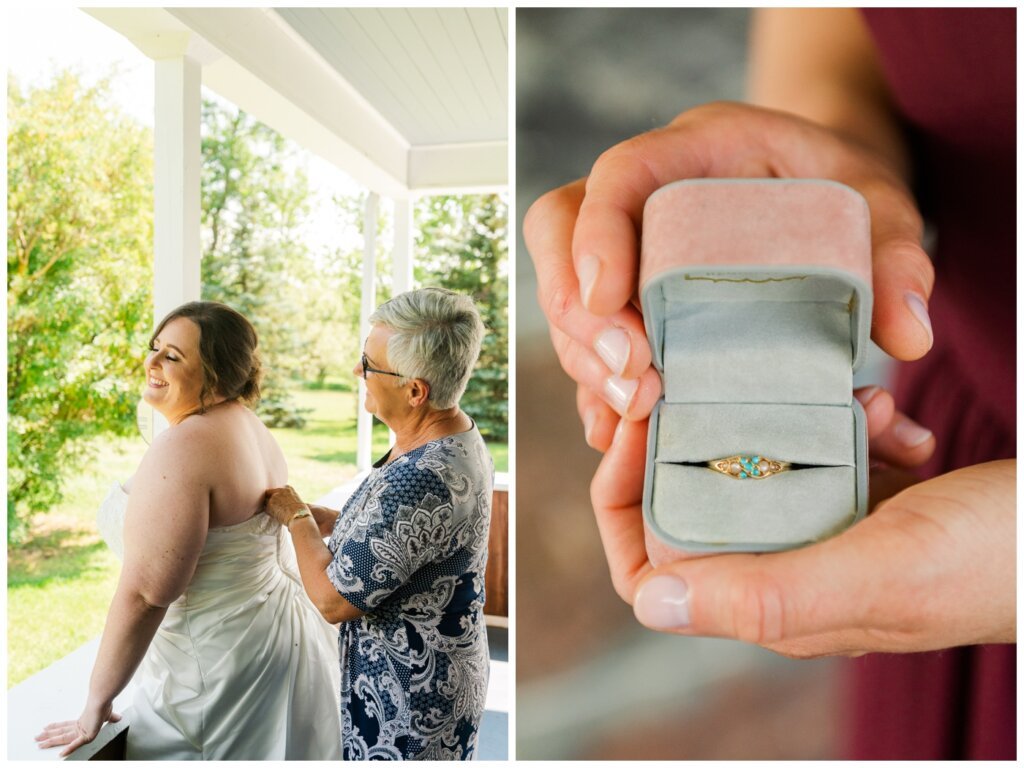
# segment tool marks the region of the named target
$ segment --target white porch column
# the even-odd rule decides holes
[[[414,243],[412,213],[413,209],[412,200],[407,197],[402,199],[394,198],[394,247],[392,257],[392,296],[408,291],[413,288],[413,249]]]
[[[412,200],[408,197],[394,199],[394,240],[392,256],[392,297],[413,288],[413,242]],[[394,432],[389,430],[389,438],[392,444],[396,441]]]
[[[370,330],[369,317],[375,308],[376,294],[376,242],[378,194],[369,191],[364,208],[364,256],[360,322],[360,343],[363,343]],[[365,380],[360,378],[357,425],[357,471],[369,470],[372,463],[372,416],[362,407],[366,395]]]
[[[155,203],[154,228],[154,304],[155,322],[159,322],[169,311],[183,303],[200,299],[200,180],[201,150],[200,146],[201,68],[199,63],[185,55],[155,61],[154,195]]]

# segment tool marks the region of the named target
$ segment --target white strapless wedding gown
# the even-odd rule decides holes
[[[210,529],[194,575],[185,593],[171,605],[134,679],[137,686],[129,725],[127,759],[188,760],[244,759],[341,760],[337,631],[323,620],[301,587],[291,540],[277,522],[261,513],[241,524]],[[116,482],[98,511],[100,533],[117,556],[123,559],[123,529],[128,496]]]

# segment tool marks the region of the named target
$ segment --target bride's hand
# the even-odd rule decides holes
[[[49,723],[35,739],[40,749],[45,749],[57,746],[68,745],[59,755],[62,759],[81,746],[94,740],[105,722],[119,722],[122,715],[112,712],[112,702],[102,704],[96,705],[88,703],[85,710],[77,721],[68,721]]]

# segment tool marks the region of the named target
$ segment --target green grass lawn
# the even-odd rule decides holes
[[[281,446],[289,465],[289,483],[305,498],[314,499],[325,494],[356,474],[357,437],[356,432],[356,393],[328,390],[303,390],[295,390],[295,398],[301,407],[313,409],[305,415],[307,422],[303,429],[271,429]],[[384,454],[389,446],[388,429],[378,422],[374,428],[372,456],[375,460]],[[503,472],[508,468],[508,443],[488,444],[496,471]]]
[[[30,538],[23,546],[8,549],[8,687],[13,686],[99,635],[117,582],[119,563],[98,537],[95,514],[112,482],[124,480],[133,473],[147,447],[141,438],[107,438],[95,440],[96,457],[90,470],[66,478],[65,501],[33,522]],[[290,484],[306,499],[316,499],[356,474],[356,394],[347,391],[295,389],[295,399],[299,406],[310,409],[304,429],[272,429],[289,463]],[[508,453],[506,444],[489,445],[496,471],[508,471]],[[388,449],[388,430],[379,423],[374,430],[373,451],[375,459]]]
[[[305,414],[306,424],[303,429],[286,429],[276,428],[271,430],[281,447],[287,460],[289,469],[289,482],[304,499],[316,499],[356,474],[357,437],[356,432],[356,393],[327,390],[300,390],[295,391],[295,401],[303,408],[312,408],[311,412]],[[377,424],[374,429],[372,454],[375,460],[388,450],[388,430],[383,424]]]

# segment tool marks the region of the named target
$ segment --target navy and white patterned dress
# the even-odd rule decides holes
[[[486,696],[489,669],[487,639],[483,615],[485,570],[494,467],[476,425],[469,431],[429,442],[385,465],[383,458],[346,504],[337,521],[328,546],[334,558],[326,573],[341,595],[366,614],[360,619],[344,623],[340,627],[342,740],[345,759],[471,759]]]

